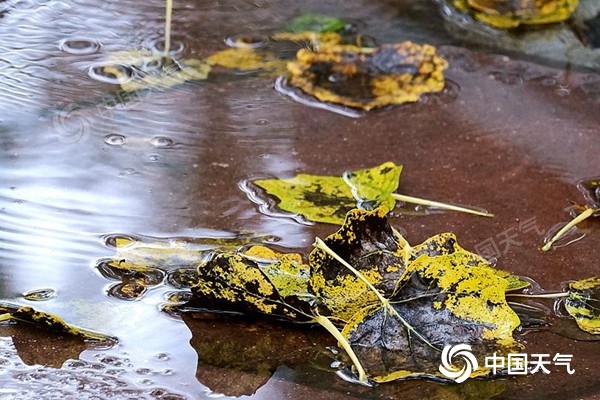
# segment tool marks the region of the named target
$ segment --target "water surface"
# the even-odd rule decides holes
[[[576,244],[546,253],[539,252],[543,236],[555,223],[567,220],[570,201],[584,201],[575,187],[577,180],[597,175],[600,138],[597,134],[600,78],[596,72],[562,69],[489,50],[473,50],[446,35],[436,4],[422,1],[348,2],[188,1],[175,2],[173,42],[183,58],[201,58],[225,47],[225,37],[247,33],[266,35],[281,29],[286,21],[309,10],[355,21],[365,32],[383,42],[410,40],[435,43],[450,63],[448,90],[418,103],[377,111],[355,119],[293,102],[273,89],[274,79],[253,75],[221,76],[164,90],[143,91],[125,99],[118,86],[95,79],[88,73],[108,52],[158,47],[163,29],[164,2],[4,1],[0,29],[0,299],[58,314],[73,324],[119,337],[115,348],[78,350],[59,368],[26,365],[10,337],[0,339],[0,398],[26,399],[54,392],[65,398],[143,398],[161,398],[165,393],[198,399],[214,398],[218,392],[236,392],[233,386],[213,384],[223,375],[226,382],[251,381],[258,375],[251,371],[227,373],[199,363],[190,341],[229,333],[236,322],[189,325],[158,310],[171,288],[163,284],[149,291],[141,300],[126,302],[106,296],[111,283],[95,270],[97,261],[115,254],[104,238],[112,234],[199,238],[230,237],[242,232],[279,237],[278,246],[308,252],[315,235],[325,236],[335,230],[334,226],[302,225],[290,218],[263,216],[238,185],[253,176],[289,177],[298,172],[329,174],[376,165],[389,160],[404,165],[400,191],[409,195],[484,207],[497,215],[492,219],[449,213],[424,216],[396,215],[393,222],[406,230],[409,241],[416,243],[438,232],[453,231],[467,250],[492,240],[497,248],[498,267],[532,277],[547,289],[559,289],[562,281],[597,275],[595,251],[600,234],[594,221],[585,225],[587,236]],[[281,365],[252,398],[366,398],[370,399],[438,397],[452,388],[422,381],[394,383],[369,390],[346,382],[310,362],[311,349],[305,359]],[[595,361],[598,343],[577,342],[546,333],[527,335],[528,353],[573,353],[574,376],[558,368],[550,374],[496,381],[489,390],[504,392],[498,398],[590,398],[600,390]],[[53,288],[57,295],[42,303],[25,300],[21,294],[41,288]],[[299,342],[335,344],[317,332],[292,332]]]

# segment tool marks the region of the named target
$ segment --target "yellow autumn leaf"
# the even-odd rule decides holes
[[[532,25],[554,23],[563,21],[569,18],[578,6],[579,0],[537,0],[533,1],[519,0],[512,1],[490,0],[452,0],[453,5],[461,11],[470,13],[477,19],[494,27],[505,29],[514,28],[520,25]]]
[[[289,83],[322,101],[367,110],[383,106],[417,101],[423,94],[442,91],[445,84],[443,71],[448,67],[447,62],[436,53],[435,47],[426,44],[421,45],[410,42],[403,42],[398,44],[389,44],[374,48],[368,48],[351,45],[330,45],[315,49],[302,49],[298,51],[295,61],[288,63]]]

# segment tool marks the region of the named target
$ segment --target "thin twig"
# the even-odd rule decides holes
[[[166,4],[165,27],[165,34],[164,53],[164,57],[168,56],[169,50],[170,52],[171,32],[172,11],[173,7],[173,0],[166,0]]]
[[[493,217],[494,215],[486,211],[481,211],[470,208],[453,205],[440,202],[423,199],[405,195],[394,193],[390,195],[395,199],[402,202],[433,207],[455,211],[468,213],[481,216],[489,217]]]
[[[559,293],[554,293],[538,294],[510,293],[506,293],[505,296],[508,297],[513,297],[534,298],[556,298],[567,297],[569,294],[569,292],[561,292]]]
[[[358,358],[354,352],[349,342],[339,331],[328,318],[320,315],[314,316],[314,321],[324,327],[338,342],[346,352],[352,361],[358,373],[359,382],[370,386],[367,375]]]

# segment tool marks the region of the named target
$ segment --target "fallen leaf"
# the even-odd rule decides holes
[[[336,232],[325,239],[323,243],[340,258],[346,261],[362,274],[365,279],[385,296],[392,294],[400,277],[404,271],[406,255],[399,239],[387,221],[385,208],[372,211],[353,210],[348,213],[344,225]],[[309,284],[310,290],[317,296],[320,313],[331,317],[336,321],[346,322],[367,305],[377,302],[377,296],[362,279],[346,267],[334,255],[317,246],[309,255],[309,263],[311,270]]]
[[[334,103],[356,108],[367,110],[388,105],[417,101],[422,94],[441,91],[444,87],[444,77],[443,72],[448,66],[447,62],[437,55],[434,47],[430,45],[420,45],[411,42],[383,45],[377,48],[368,48],[351,45],[339,45],[323,46],[318,49],[299,49],[296,60],[288,63],[289,83],[316,97],[320,101]]]
[[[487,263],[471,265],[473,258],[470,253],[463,251],[435,257],[423,254],[408,265],[394,293],[387,304],[371,304],[353,316],[341,333],[347,338],[367,372],[375,381],[380,382],[425,376],[443,378],[439,371],[441,350],[447,345],[469,344],[481,367],[471,373],[471,377],[489,375],[491,370],[483,366],[485,356],[495,353],[500,357],[506,357],[509,353],[521,351],[523,346],[513,338],[513,330],[519,326],[519,318],[506,302],[505,293],[508,283]]]
[[[316,13],[306,13],[293,19],[286,26],[286,31],[294,33],[309,32],[325,33],[328,32],[336,32],[345,28],[349,24],[338,18]]]
[[[578,6],[579,0],[538,0],[534,1],[518,0],[505,1],[493,0],[452,0],[453,5],[461,11],[470,13],[477,19],[494,27],[505,29],[514,28],[520,25],[532,25],[554,23],[563,21],[569,18]]]
[[[358,206],[378,207],[381,202],[386,203],[389,209],[393,208],[395,201],[390,195],[398,186],[402,167],[391,162],[387,162],[379,166],[345,173],[346,179],[341,176],[324,176],[304,174],[299,174],[289,179],[260,179],[252,182],[265,190],[268,194],[280,198],[279,208],[285,211],[301,215],[309,221],[322,222],[340,225],[344,222],[347,213]]]
[[[402,166],[389,161],[380,165],[370,168],[344,172],[341,176],[325,176],[305,174],[300,174],[288,179],[260,179],[252,181],[255,185],[261,188],[269,195],[279,199],[278,207],[282,210],[301,216],[306,220],[341,225],[347,213],[353,209],[374,209],[381,206],[391,212],[397,201],[428,206],[490,217],[492,214],[482,211],[447,204],[394,193],[398,187]]]
[[[309,258],[311,273],[309,285],[318,300],[319,312],[343,327],[342,334],[352,346],[354,353],[371,378],[379,382],[422,376],[441,377],[438,369],[441,351],[446,345],[463,343],[472,345],[477,358],[482,362],[485,356],[496,352],[499,357],[504,357],[511,351],[521,350],[521,346],[512,336],[514,329],[519,326],[519,318],[506,302],[505,293],[509,288],[508,273],[496,270],[482,257],[459,246],[454,235],[449,233],[437,235],[414,247],[389,226],[385,211],[378,209],[373,211],[355,210],[349,212],[344,225],[323,241],[318,239]],[[483,368],[474,372],[472,377],[489,374],[491,370]]]
[[[86,342],[102,347],[115,345],[119,340],[113,337],[74,326],[67,323],[61,318],[55,315],[37,310],[28,306],[20,306],[7,303],[0,303],[0,322],[5,321],[11,321],[19,323],[26,323],[34,326],[38,328],[46,329],[58,334],[61,334],[82,339]]]
[[[96,268],[106,279],[120,281],[108,289],[108,295],[124,300],[136,300],[142,298],[149,288],[162,284],[166,280],[175,287],[188,287],[195,283],[195,272],[198,265],[204,262],[216,251],[236,250],[251,243],[269,242],[270,237],[239,234],[238,236],[216,238],[206,237],[175,237],[166,239],[150,237],[131,237],[120,235],[114,235],[107,238],[106,243],[115,249],[115,254],[109,258],[104,258],[97,261]]]
[[[184,309],[197,309],[211,311],[267,315],[277,319],[290,320],[296,322],[305,322],[311,319],[310,314],[310,305],[305,298],[308,294],[307,284],[308,280],[308,266],[296,264],[297,256],[283,257],[263,269],[251,256],[230,252],[217,254],[208,261],[200,265],[197,270],[197,283],[191,287],[192,299],[184,305]]]
[[[313,49],[325,46],[341,43],[343,39],[339,34],[331,32],[320,33],[313,31],[295,33],[285,32],[277,33],[267,38],[261,39],[248,36],[239,36],[234,38],[229,42],[230,48],[211,54],[206,60],[209,65],[245,72],[255,72],[260,75],[277,76],[287,73],[287,63],[295,59],[298,51],[303,48],[309,48]]]
[[[195,59],[179,60],[145,50],[133,50],[110,53],[97,65],[93,67],[94,75],[109,82],[119,84],[124,92],[135,92],[140,90],[156,88],[165,89],[190,81],[206,80],[211,68],[207,62]]]
[[[565,307],[568,312],[575,320],[578,326],[586,332],[593,334],[600,334],[600,278],[596,277],[590,278],[570,283],[568,286],[568,294],[564,301]]]

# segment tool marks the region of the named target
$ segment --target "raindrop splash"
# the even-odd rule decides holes
[[[126,137],[122,135],[118,134],[111,134],[106,136],[105,135],[104,142],[107,144],[114,146],[118,146],[122,145],[126,143]]]
[[[30,301],[44,301],[49,300],[57,296],[56,290],[51,288],[43,288],[41,289],[37,289],[29,291],[22,294],[23,298]]]
[[[70,54],[79,55],[87,55],[97,53],[101,46],[99,42],[93,39],[81,38],[71,38],[62,40],[59,44],[59,48],[64,51]]]
[[[88,74],[94,80],[105,83],[114,84],[121,84],[129,82],[133,79],[134,73],[133,68],[130,66],[119,64],[96,64],[89,69]]]
[[[150,144],[155,147],[158,148],[167,148],[172,147],[175,143],[173,139],[168,137],[162,136],[155,136],[150,139]]]
[[[267,46],[269,42],[268,37],[255,36],[245,35],[233,35],[235,36],[230,36],[225,39],[225,44],[230,47],[237,48],[250,48],[254,49],[263,48]]]

